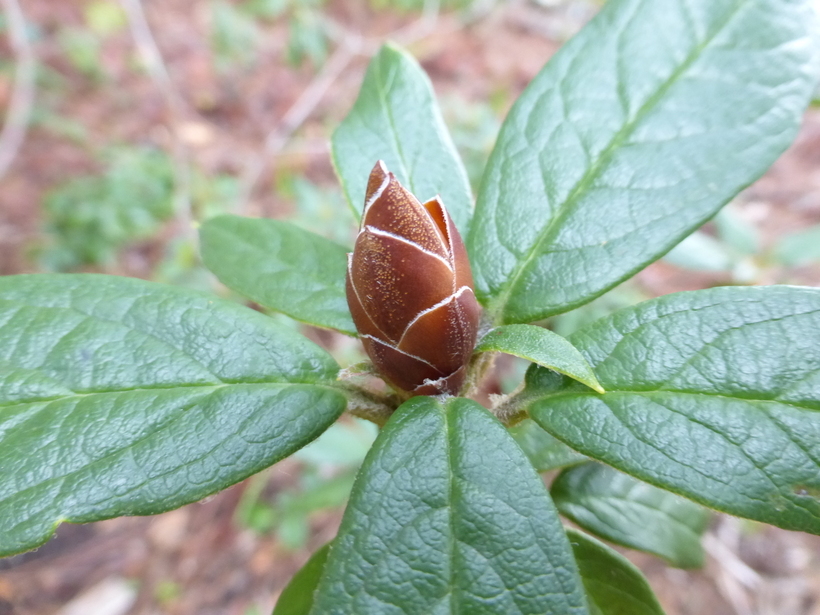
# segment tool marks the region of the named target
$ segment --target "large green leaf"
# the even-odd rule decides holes
[[[477,403],[460,397],[441,403],[432,398],[416,397],[399,408],[382,431],[362,466],[338,535],[333,544],[312,612],[318,615],[345,614],[500,614],[565,615],[586,613],[583,592],[570,549],[554,507],[541,480],[502,425]]]
[[[586,303],[662,255],[709,218],[741,189],[760,176],[793,139],[817,75],[816,51],[811,35],[815,18],[811,3],[800,0],[610,0],[595,19],[556,54],[517,101],[503,125],[481,187],[469,241],[479,299],[490,307],[496,323],[530,322]]]
[[[571,377],[600,393],[604,392],[587,361],[575,347],[563,337],[545,328],[532,325],[507,325],[490,330],[480,341],[475,350],[477,352],[486,352],[497,351],[523,358]]]
[[[224,215],[209,219],[200,229],[202,255],[205,264],[226,286],[266,307],[286,314],[297,320],[318,326],[335,329],[348,334],[355,334],[355,327],[350,316],[345,293],[345,280],[347,261],[345,248],[320,236],[283,221]]]
[[[0,278],[0,556],[22,551],[44,542],[61,521],[84,522],[128,514],[154,514],[194,501],[234,483],[288,455],[318,436],[345,408],[345,398],[324,384],[333,380],[338,368],[328,354],[311,342],[253,310],[207,295],[128,278],[91,275],[33,275]]]
[[[443,120],[429,79],[417,62],[408,53],[388,43],[383,46],[370,63],[358,97],[351,111],[334,133],[332,139],[333,162],[351,207],[358,219],[364,204],[368,176],[378,159],[382,159],[402,184],[423,202],[439,194],[461,234],[466,234],[472,212],[472,198],[468,177]]]
[[[314,601],[314,595],[325,566],[331,543],[327,543],[314,553],[306,563],[294,576],[280,595],[272,615],[308,615]]]
[[[618,544],[659,555],[673,565],[682,568],[695,568],[703,565],[704,556],[700,539],[708,524],[709,513],[697,504],[664,490],[659,489],[599,463],[588,463],[568,469],[561,473],[551,486],[551,494],[559,511],[585,529]]]
[[[595,615],[664,615],[663,611],[647,581],[639,569],[621,555],[600,542],[578,531],[568,529],[567,533],[590,603],[590,614]]]
[[[722,511],[792,529],[820,534],[820,289],[794,287],[738,287],[679,293],[624,309],[569,337],[586,356],[607,392],[602,396],[540,368],[529,374],[523,396],[534,419],[550,433],[581,452],[646,481]]]

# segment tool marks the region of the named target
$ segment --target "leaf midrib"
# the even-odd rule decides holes
[[[190,360],[192,364],[199,366],[205,372],[219,382],[223,381],[201,359],[191,354],[185,349],[158,335],[147,328],[137,326],[133,323],[127,323],[120,319],[120,320],[96,314],[93,310],[85,311],[71,304],[55,305],[27,304],[18,300],[4,300],[0,299],[0,303],[6,302],[17,307],[18,312],[45,311],[53,310],[78,314],[82,319],[71,331],[64,333],[49,351],[49,355],[63,339],[74,334],[79,326],[97,321],[112,324],[125,330],[152,340],[160,346],[171,349],[173,354],[179,354]],[[123,317],[130,315],[139,300],[144,299],[148,295],[135,295],[128,309],[124,311]],[[42,371],[42,365],[35,368],[24,368],[36,371]],[[17,353],[16,348],[10,353],[10,357],[16,357]],[[136,318],[136,323],[140,322],[140,318]],[[186,312],[193,308],[187,307]],[[99,303],[105,299],[99,299]],[[5,360],[12,362],[10,358]]]
[[[274,385],[319,385],[318,381],[270,380],[260,380],[256,381],[246,380],[232,382],[227,380],[217,383],[186,383],[170,385],[144,386],[94,390],[78,391],[73,391],[69,394],[38,398],[31,398],[5,403],[0,402],[0,410],[3,410],[20,406],[35,404],[48,404],[65,400],[71,400],[75,398],[83,398],[107,395],[117,395],[125,393],[157,392],[183,390],[187,391],[199,389],[217,389],[235,386]]]
[[[524,258],[517,261],[496,299],[488,304],[488,311],[495,316],[494,321],[496,325],[504,324],[505,309],[510,298],[524,272],[536,258],[550,252],[541,253],[541,247],[551,241],[561,229],[561,223],[567,218],[590,184],[594,181],[609,162],[614,153],[639,124],[647,113],[654,107],[701,55],[712,42],[731,22],[744,5],[744,1],[739,1],[729,13],[725,21],[706,37],[703,42],[696,46],[680,65],[644,104],[637,111],[634,118],[626,123],[610,140],[599,155],[597,160],[588,169],[572,189],[564,202],[559,206],[558,211],[540,233]]]
[[[455,581],[456,560],[456,534],[454,504],[455,486],[453,451],[455,443],[452,436],[453,432],[450,425],[451,415],[449,404],[445,404],[444,409],[443,426],[445,433],[446,452],[448,469],[448,522],[450,533],[448,542],[451,580],[450,581],[450,612],[454,614],[460,613],[456,592],[458,586]]]
[[[619,393],[632,395],[639,394],[659,393],[664,394],[721,397],[735,401],[747,401],[753,403],[769,403],[780,404],[811,411],[818,411],[801,405],[776,400],[736,398],[718,394],[678,391],[659,391],[655,390],[641,391],[608,390],[606,395],[587,394],[582,391],[562,392],[540,396],[527,403],[530,407],[534,404],[544,400],[565,397],[586,397],[611,398]],[[712,501],[695,493],[684,492],[678,485],[665,485],[643,469],[639,468],[635,471],[630,471],[626,473],[657,487],[691,500],[709,508],[737,516],[737,510],[732,510],[725,500]],[[784,490],[782,485],[776,481],[753,459],[741,448],[729,441],[727,437],[710,426],[685,415],[681,415],[688,421],[692,421],[714,433],[737,449],[762,476],[769,481],[776,492],[792,507],[807,513],[812,519],[818,519],[814,512],[808,508],[806,504],[789,496],[794,494]],[[669,456],[664,450],[655,444],[637,436],[629,426],[607,405],[612,415],[632,437],[655,450],[677,465],[685,465],[690,470],[712,482],[727,483],[712,475],[708,475],[697,469]],[[544,424],[540,426],[557,439],[571,447],[574,445],[553,430],[548,429]],[[791,438],[788,438],[807,458],[817,463],[808,451]],[[817,533],[807,528],[814,527],[804,523],[801,528],[793,524],[788,528]],[[763,516],[749,518],[765,521],[772,518],[771,512],[767,510]],[[741,498],[745,509],[750,498],[744,494]],[[678,411],[667,407],[670,412],[682,414]],[[597,459],[594,454],[586,453]]]
[[[392,138],[393,144],[401,166],[402,172],[405,178],[411,193],[416,194],[417,192],[414,180],[410,172],[404,152],[402,148],[398,130],[392,112],[392,108],[388,101],[388,93],[391,87],[391,83],[395,78],[395,73],[389,70],[391,67],[383,67],[380,62],[378,67],[379,73],[376,90],[390,128],[389,133]],[[383,74],[383,68],[388,69],[388,74]],[[390,82],[387,81],[390,76]]]
[[[187,415],[187,411],[199,404],[212,395],[216,390],[233,385],[229,384],[221,384],[201,388],[215,390],[209,392],[203,391],[203,396],[198,397],[182,407],[176,409],[167,418],[168,420],[156,425],[147,433],[126,445],[115,449],[98,458],[93,459],[68,473],[58,476],[52,476],[14,492],[7,497],[0,499],[0,506],[24,493],[51,483],[62,481],[91,467],[96,466],[113,456],[121,454],[133,448],[146,440],[156,436],[159,432],[166,431],[175,423]],[[146,482],[155,481],[178,470],[173,469],[167,472],[150,478]],[[225,438],[217,444],[215,448],[221,446],[228,437],[236,434],[232,432],[225,434]],[[214,448],[197,458],[196,462],[212,453]],[[244,384],[292,384],[290,383],[240,383]],[[23,524],[27,521],[22,519],[15,527]],[[136,487],[129,490],[130,492],[140,487]],[[191,461],[185,464],[190,465]],[[247,420],[247,416],[243,422]]]

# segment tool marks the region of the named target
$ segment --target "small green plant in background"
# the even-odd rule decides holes
[[[0,285],[0,554],[18,553],[48,541],[57,524],[168,511],[242,480],[307,447],[346,412],[378,424],[379,432],[356,475],[338,535],[316,552],[283,592],[275,613],[604,614],[658,615],[663,610],[640,571],[600,539],[655,554],[676,567],[695,567],[704,561],[700,540],[710,509],[796,531],[820,533],[820,290],[804,286],[728,287],[672,294],[618,309],[564,337],[538,324],[585,307],[664,255],[708,221],[773,163],[793,139],[820,72],[820,53],[812,36],[817,16],[809,4],[795,0],[613,0],[554,56],[513,105],[501,127],[475,197],[426,75],[408,53],[388,44],[372,59],[357,101],[333,136],[333,160],[350,210],[359,217],[364,202],[392,202],[367,180],[378,159],[422,202],[439,195],[468,249],[474,292],[484,311],[462,389],[455,395],[417,396],[379,381],[371,365],[341,367],[327,352],[278,319],[208,294],[126,278],[86,275],[9,276]],[[345,284],[350,247],[289,222],[222,215],[206,220],[200,231],[204,263],[233,291],[294,319],[355,337]],[[530,362],[520,385],[486,409],[470,398],[498,352]],[[428,224],[455,255],[455,232],[432,200]],[[287,517],[296,543],[305,535],[292,518],[306,511],[284,497],[268,528]],[[743,233],[718,218],[714,226],[742,254]],[[439,257],[448,279],[463,279],[465,261]],[[451,339],[444,334],[424,340],[446,358]],[[384,279],[393,284],[400,264],[391,260]],[[583,531],[564,528],[558,513],[575,521]],[[397,301],[385,301],[378,315],[388,318]],[[418,312],[417,320],[437,312],[447,301]],[[558,475],[548,488],[539,473],[549,470]],[[404,298],[425,289],[398,288]],[[403,210],[387,213],[399,227]],[[358,337],[374,344],[375,332]]]
[[[32,250],[42,268],[53,271],[68,271],[89,266],[109,268],[115,264],[121,251],[134,243],[154,237],[174,215],[176,179],[173,160],[165,153],[152,147],[121,145],[105,149],[98,155],[103,169],[100,173],[76,177],[54,188],[44,196],[43,208],[45,239]],[[166,255],[158,264],[153,276],[160,281],[204,290],[212,288],[212,276],[202,267],[193,238],[184,236],[173,239],[166,247]],[[235,201],[238,191],[238,180],[233,176],[217,173],[206,174],[201,169],[193,168],[190,174],[189,198],[192,217],[204,219],[227,212]]]
[[[311,2],[292,2],[288,21],[289,31],[289,41],[287,51],[287,58],[291,65],[298,66],[308,59],[314,66],[321,66],[328,55],[329,35],[326,23],[322,19],[321,10],[324,4],[324,0],[315,0]]]
[[[732,284],[755,284],[764,279],[775,278],[783,282],[788,282],[789,268],[799,267],[820,261],[820,225],[814,225],[799,231],[783,234],[771,247],[763,248],[759,230],[743,218],[738,208],[730,205],[717,214],[711,224],[715,235],[697,231],[685,239],[664,257],[665,261],[688,270],[725,274]]]
[[[101,156],[105,169],[102,174],[74,178],[54,189],[45,196],[43,207],[49,242],[40,255],[40,261],[47,270],[65,271],[86,265],[109,265],[113,263],[119,250],[130,242],[150,237],[157,232],[161,224],[173,216],[174,173],[172,163],[166,154],[151,148],[116,147],[105,151]]]
[[[255,61],[260,35],[258,27],[253,18],[242,11],[232,3],[222,0],[211,0],[211,47],[215,56],[216,66],[220,71],[225,72],[236,66],[247,67]]]
[[[246,0],[236,5],[222,0],[215,0],[212,4],[211,18],[212,22],[212,44],[219,68],[226,69],[232,66],[247,66],[255,60],[261,36],[260,22],[284,21],[287,25],[287,35],[286,58],[291,66],[299,66],[307,60],[320,67],[326,59],[330,40],[328,23],[324,16],[325,0]]]
[[[67,25],[62,27],[58,33],[58,40],[65,56],[76,70],[98,83],[104,81],[105,73],[102,66],[102,57],[103,45],[106,39],[126,29],[127,25],[127,19],[125,13],[117,3],[110,0],[96,0],[84,6],[84,24],[76,26]]]

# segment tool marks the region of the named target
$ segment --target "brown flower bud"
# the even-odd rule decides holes
[[[396,388],[416,395],[457,394],[464,381],[467,363],[475,345],[480,310],[474,295],[472,275],[464,243],[438,196],[422,204],[388,172],[383,162],[379,160],[369,178],[363,215],[353,253],[348,256],[347,298],[353,319],[367,353],[381,376]]]

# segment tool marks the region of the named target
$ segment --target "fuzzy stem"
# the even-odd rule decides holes
[[[372,422],[379,427],[383,427],[398,405],[398,401],[394,395],[388,395],[380,394],[353,383],[341,381],[337,384],[336,388],[341,390],[348,399],[347,412],[352,415]]]
[[[488,370],[493,366],[495,359],[497,353],[491,352],[474,354],[470,361],[464,386],[462,388],[461,396],[466,397],[470,397],[476,394]]]

